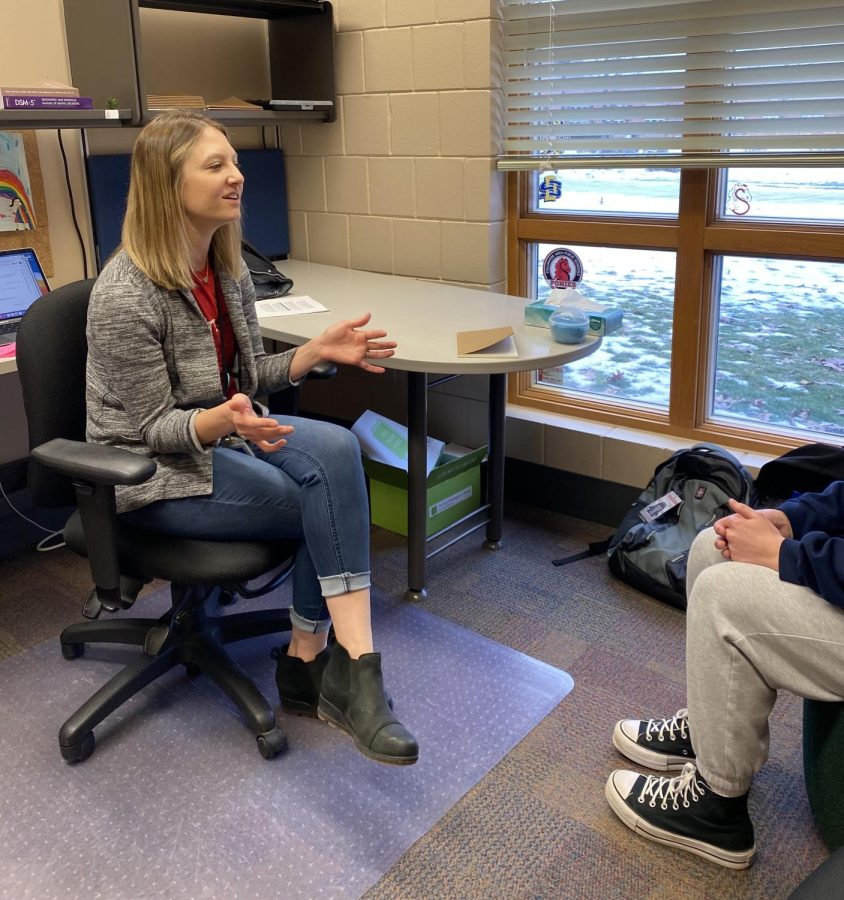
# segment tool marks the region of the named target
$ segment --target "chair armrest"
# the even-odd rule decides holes
[[[136,485],[148,480],[156,470],[156,462],[139,454],[113,447],[57,438],[38,446],[31,451],[32,458],[40,464],[69,477],[73,483],[80,517],[85,548],[95,586],[95,593],[87,601],[84,615],[95,619],[101,608],[116,609],[127,605],[122,595],[118,540],[118,524],[115,501],[115,485]]]
[[[136,453],[108,446],[57,438],[33,448],[31,455],[37,462],[72,478],[103,485],[134,485],[142,483],[149,479],[155,471],[157,465],[153,460]]]
[[[299,412],[299,385],[271,393],[267,396],[267,404],[270,412],[276,414],[297,416]],[[337,372],[337,366],[329,362],[321,362],[314,366],[306,375],[305,379],[325,380],[335,376]]]
[[[323,379],[331,378],[335,376],[337,372],[337,368],[335,364],[328,362],[321,362],[314,366],[307,374],[306,378]]]

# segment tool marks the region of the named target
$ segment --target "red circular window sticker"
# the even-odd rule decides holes
[[[568,248],[558,247],[548,253],[543,262],[543,273],[546,280],[552,288],[557,289],[569,287],[576,287],[582,279],[583,273],[583,267],[580,258]]]

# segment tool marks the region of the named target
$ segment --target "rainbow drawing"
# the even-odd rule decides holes
[[[14,229],[33,229],[37,226],[33,205],[26,187],[19,177],[8,169],[0,168],[0,218],[12,219]]]

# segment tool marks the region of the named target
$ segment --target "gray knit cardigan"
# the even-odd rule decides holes
[[[137,267],[123,250],[110,260],[93,286],[88,313],[87,410],[87,439],[92,442],[111,445],[148,456],[158,464],[152,479],[138,486],[117,486],[117,510],[122,513],[160,499],[202,495],[212,492],[212,446],[202,447],[196,438],[193,421],[200,410],[224,402],[213,338],[208,324],[190,291],[170,291],[157,286]],[[256,295],[245,263],[238,281],[221,274],[219,281],[239,350],[238,382],[240,391],[250,396],[290,387],[289,368],[294,350],[268,356],[264,351],[254,304]]]

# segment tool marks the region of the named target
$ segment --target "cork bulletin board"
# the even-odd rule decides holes
[[[31,131],[10,132],[22,139],[28,179],[19,179],[20,171],[6,170],[0,161],[0,202],[15,203],[21,207],[20,219],[25,223],[26,227],[13,230],[0,229],[0,250],[14,249],[22,247],[32,247],[36,252],[47,277],[54,275],[42,171],[35,132]],[[25,197],[23,187],[28,181],[29,192]]]

